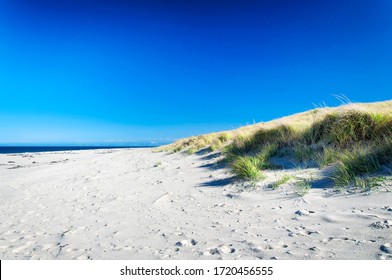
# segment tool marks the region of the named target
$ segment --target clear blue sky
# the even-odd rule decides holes
[[[248,123],[263,121],[309,109],[323,102],[331,106],[340,104],[332,94],[340,94],[360,103],[392,99],[392,1],[385,0],[261,1],[168,0],[164,1],[86,0],[0,0],[0,144],[125,144],[155,141],[164,142],[191,135],[235,128]]]

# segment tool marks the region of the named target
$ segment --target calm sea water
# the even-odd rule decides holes
[[[114,147],[106,146],[0,146],[0,154],[19,153],[23,153],[46,152],[61,151],[84,150],[107,149],[135,148],[150,148],[155,146],[136,146],[118,147],[112,146]]]

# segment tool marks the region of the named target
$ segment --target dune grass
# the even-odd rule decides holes
[[[236,159],[231,165],[233,174],[235,174],[239,179],[251,181],[255,182],[256,181],[263,179],[265,177],[261,172],[260,170],[263,164],[257,157],[245,156]]]
[[[357,177],[354,181],[354,185],[358,188],[362,189],[363,191],[367,192],[379,187],[389,179],[385,176],[370,177],[366,176],[368,177],[361,178]]]
[[[222,133],[217,136],[217,137],[212,140],[209,148],[211,151],[215,151],[223,147],[227,141],[228,142],[230,139],[230,135],[226,133]]]
[[[296,185],[297,189],[296,194],[300,196],[304,196],[308,193],[311,188],[312,183],[312,179],[303,179],[296,183]]]
[[[380,163],[376,153],[372,147],[366,146],[361,145],[342,151],[339,156],[339,160],[335,169],[331,177],[334,182],[336,186],[341,187],[348,186],[352,183],[355,187],[355,179],[364,174],[371,174],[376,172],[380,170]]]
[[[320,150],[315,153],[314,158],[315,162],[320,166],[318,167],[324,167],[338,161],[339,159],[340,152],[338,148],[331,146],[325,146]]]
[[[278,155],[291,157],[294,162],[313,162],[322,168],[328,165],[334,166],[331,178],[338,188],[356,186],[360,188],[369,183],[365,176],[378,172],[383,164],[392,163],[392,101],[378,103],[366,104],[350,104],[342,107],[332,108],[322,108],[295,115],[266,123],[257,124],[221,133],[216,133],[183,139],[169,146],[168,150],[175,152],[185,150],[189,153],[208,147],[210,151],[221,150],[227,162],[236,176],[241,179],[252,180],[259,180],[262,176],[261,170],[275,168],[271,163],[271,158]],[[300,184],[304,190],[309,186],[309,182],[305,181]]]
[[[289,150],[295,162],[301,163],[304,162],[308,162],[316,159],[317,148],[313,146],[306,145],[302,143],[295,143]]]
[[[273,189],[277,189],[282,185],[289,182],[292,178],[293,177],[287,174],[286,174],[278,180],[271,184],[271,188]]]
[[[385,115],[352,110],[347,112],[338,114],[336,113],[328,115],[323,119],[313,124],[304,132],[302,142],[309,144],[314,144],[322,142],[326,144],[333,144],[342,147],[348,147],[353,144],[365,141],[375,141],[384,136],[390,136],[392,133],[392,118],[390,114],[385,114]]]
[[[198,148],[196,147],[192,147],[188,148],[185,152],[186,154],[191,155],[198,151]]]

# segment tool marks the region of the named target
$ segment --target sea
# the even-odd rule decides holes
[[[59,151],[65,151],[86,150],[110,149],[141,148],[148,148],[157,147],[155,146],[0,146],[0,154],[4,154],[25,153],[50,152]]]

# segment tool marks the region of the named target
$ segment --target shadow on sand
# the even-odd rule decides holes
[[[219,157],[223,154],[220,152],[213,152],[215,153],[203,154],[201,155],[205,155],[201,158],[199,159],[204,160],[211,160]]]
[[[199,187],[223,187],[230,184],[234,181],[234,180],[233,176],[232,178],[228,178],[212,180],[207,182],[205,182],[199,185]]]

